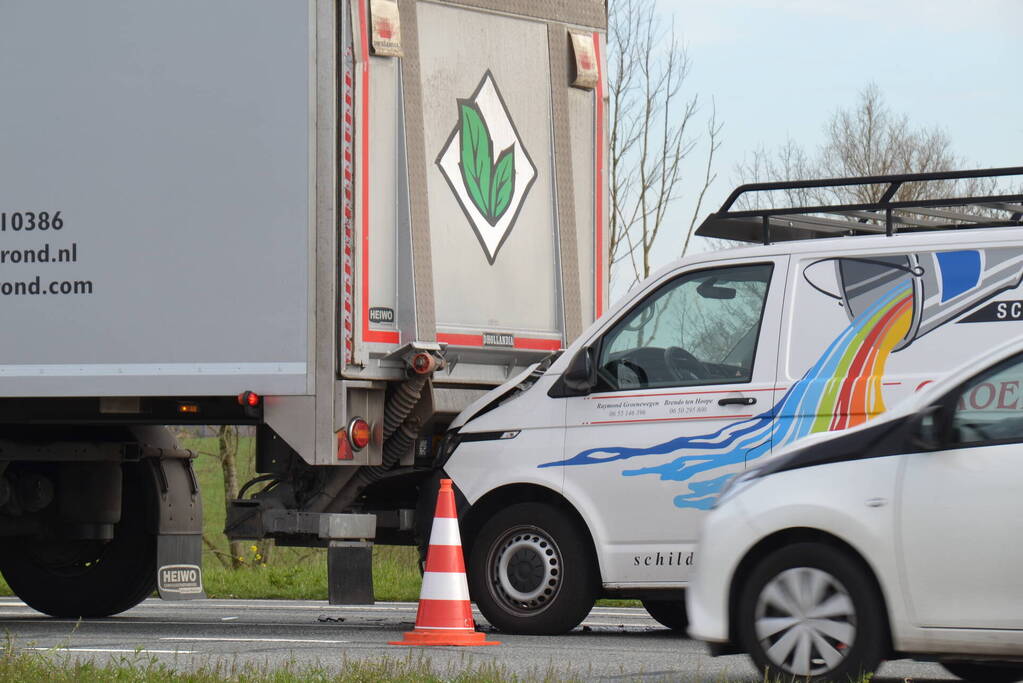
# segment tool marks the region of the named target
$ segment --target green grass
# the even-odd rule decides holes
[[[495,683],[511,683],[521,681],[570,681],[583,679],[573,676],[568,677],[552,669],[519,676],[510,673],[499,665],[487,662],[480,665],[439,667],[422,655],[411,653],[405,658],[384,657],[371,660],[353,660],[343,655],[336,667],[286,665],[278,668],[234,664],[202,663],[190,671],[178,671],[154,657],[141,652],[133,655],[123,655],[103,663],[78,658],[58,650],[42,652],[28,652],[17,649],[9,639],[0,649],[0,683],[132,683],[144,681],[150,683],[366,683],[385,680],[412,683],[472,682]]]

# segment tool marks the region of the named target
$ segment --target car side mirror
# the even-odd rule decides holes
[[[937,404],[929,406],[916,415],[912,421],[910,435],[911,443],[920,449],[928,451],[939,450],[944,447],[947,442],[947,418],[944,406]]]
[[[596,383],[596,375],[592,349],[585,347],[580,349],[570,361],[568,366],[559,379],[547,394],[552,397],[558,397],[581,396],[589,394],[592,390]]]

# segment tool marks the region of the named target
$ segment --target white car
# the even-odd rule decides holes
[[[746,651],[761,672],[805,681],[854,679],[875,669],[883,659],[901,657],[935,660],[961,679],[986,682],[1023,680],[1023,341],[1015,341],[971,362],[879,418],[849,430],[810,437],[731,480],[703,524],[692,584],[686,594],[691,636],[708,642],[714,655]]]

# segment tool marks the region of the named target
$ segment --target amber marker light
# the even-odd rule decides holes
[[[349,440],[352,446],[353,450],[358,451],[368,446],[371,440],[372,431],[368,422],[360,417],[356,417],[350,422],[348,430]]]
[[[177,406],[177,412],[183,414],[188,414],[192,415],[197,414],[200,412],[198,405],[193,403],[182,403]]]

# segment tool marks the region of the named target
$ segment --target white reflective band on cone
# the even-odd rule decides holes
[[[457,519],[452,518],[434,517],[430,540],[430,545],[442,545],[461,546],[458,523]]]
[[[469,596],[465,574],[458,572],[424,572],[423,577],[420,599],[463,601],[469,601]]]

